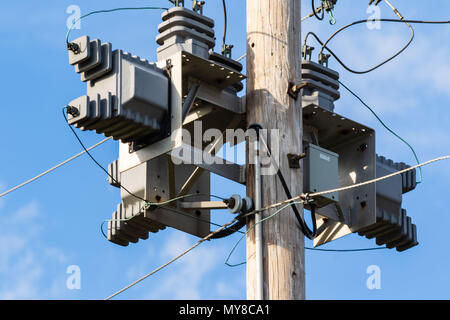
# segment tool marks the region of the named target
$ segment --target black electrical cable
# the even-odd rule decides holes
[[[297,219],[300,225],[301,230],[308,239],[313,240],[316,234],[316,229],[315,210],[313,209],[314,205],[311,206],[311,215],[313,226],[313,230],[310,229],[307,225],[305,221],[301,216],[296,205],[292,205],[292,208]],[[292,195],[286,182],[280,168],[278,168],[277,175],[282,185],[286,195],[288,199],[292,199]],[[267,146],[269,152],[271,157],[271,152],[269,147]]]
[[[74,135],[84,150],[99,168],[101,168],[113,181],[113,182],[117,184],[129,194],[134,197],[142,201],[147,203],[148,201],[132,193],[121,184],[113,177],[109,173],[92,155],[86,148],[78,135],[72,127],[72,126],[68,125]],[[238,221],[233,225],[229,227],[222,230],[214,235],[211,239],[216,239],[223,238],[232,234],[239,231],[246,224],[245,219],[239,219],[238,215]],[[176,210],[163,206],[160,208],[179,214],[189,217],[196,220],[202,220],[202,219],[190,216]],[[63,107],[63,115],[67,124],[68,122],[67,116],[64,111],[65,111],[67,107]],[[104,237],[107,238],[103,230],[104,221],[101,226],[101,231]],[[224,200],[224,198],[212,195],[208,195],[210,196]],[[200,196],[205,194],[196,194]],[[203,221],[206,222],[206,220]]]
[[[313,239],[316,236],[317,232],[317,226],[315,217],[316,209],[316,205],[313,203],[312,203],[308,205],[310,205],[311,218],[312,218],[313,229],[312,231]]]
[[[76,23],[89,16],[104,13],[109,13],[118,11],[139,10],[169,10],[169,8],[159,7],[127,7],[123,8],[118,8],[102,10],[96,10],[81,16],[77,19],[76,20],[75,18],[66,35],[66,42],[68,50],[77,51],[79,46],[75,44],[70,42],[69,39],[70,34],[76,24]]]
[[[242,214],[237,217],[238,221],[232,225],[218,232],[212,236],[211,235],[211,239],[220,239],[231,235],[237,232],[246,225],[246,219],[242,218]]]
[[[403,23],[424,24],[449,24],[450,22],[449,20],[445,21],[428,21],[424,20],[402,19],[397,19],[382,18],[378,19],[366,19],[355,21],[342,27],[334,32],[327,40],[324,45],[327,45],[329,41],[330,41],[338,34],[344,30],[354,25],[355,25],[368,22],[384,22]]]
[[[68,107],[63,107],[62,111],[64,118],[70,129],[84,150],[96,165],[102,170],[111,178],[114,183],[118,185],[125,191],[130,195],[144,202],[148,202],[148,201],[141,197],[134,194],[122,185],[111,175],[109,173],[92,155],[87,149],[76,132],[68,122],[68,119],[66,115],[65,111]]]
[[[244,234],[246,233],[239,230],[246,225],[245,220],[246,219],[242,219],[232,225],[212,236],[211,239],[216,239],[223,238],[227,236],[231,235],[237,232],[238,233]],[[165,206],[159,206],[160,209],[168,211],[170,213],[178,214],[197,221],[208,223],[217,227],[222,227],[222,225],[212,222],[208,220],[196,217],[185,213],[176,209]],[[102,235],[105,239],[109,239],[108,238],[104,231],[104,224],[108,221],[103,221],[100,227]]]
[[[322,46],[322,50],[325,49],[330,53],[343,68],[352,73],[359,74],[365,74],[373,71],[377,69],[390,61],[394,59],[398,56],[409,47],[414,38],[414,31],[411,27],[412,34],[410,39],[406,45],[400,50],[395,54],[389,58],[385,60],[379,64],[367,70],[361,71],[354,70],[345,65],[341,60],[330,48],[326,46],[326,44],[322,42],[314,32],[308,32],[307,36],[312,35]],[[306,43],[307,37],[306,39],[305,37],[305,45]]]
[[[238,231],[245,226],[246,222],[244,218],[244,213],[239,214],[236,218],[238,221],[232,225],[218,232],[209,238],[212,239],[218,239],[226,237],[233,234],[237,232],[242,233],[242,232]],[[188,217],[192,218],[199,221],[208,222],[216,226],[221,227],[221,225],[216,224],[200,218],[190,216],[184,213],[172,208],[170,208],[166,206],[161,206],[160,208],[164,210],[182,215]]]
[[[322,42],[314,32],[308,32],[307,37],[311,35],[321,44],[323,48],[327,49],[327,50],[336,60],[343,68],[352,73],[359,74],[365,74],[375,70],[393,59],[403,52],[409,45],[409,43],[393,56],[374,67],[364,71],[356,71],[346,66],[334,52]],[[305,40],[305,45],[306,43],[306,38]]]
[[[397,20],[403,22],[407,24],[411,31],[411,36],[408,42],[397,52],[392,56],[373,67],[367,70],[361,71],[357,71],[349,68],[343,64],[341,65],[350,72],[358,74],[365,74],[371,72],[375,70],[394,59],[406,50],[410,45],[414,39],[415,35],[414,30],[410,24],[403,19]],[[347,25],[339,29],[328,38],[325,42],[321,49],[320,53],[323,53],[323,50],[328,43],[339,33],[351,26],[361,23],[369,21],[376,21],[376,19],[371,20],[367,19],[366,21],[361,20]]]
[[[316,10],[317,10],[315,6],[315,0],[312,0],[312,10],[315,17],[320,21],[322,21],[324,18],[324,11],[325,11],[323,7],[323,0],[321,0],[322,2],[322,4],[320,8],[321,8],[321,17],[318,16]]]
[[[224,54],[224,52],[226,45],[227,26],[227,12],[226,1],[224,0],[222,0],[223,7],[224,19],[224,24],[223,39],[222,50],[222,54]]]
[[[368,251],[385,250],[389,248],[385,247],[375,247],[367,248],[347,249],[324,249],[320,248],[304,247],[305,250],[313,251],[326,252],[346,253],[353,252],[361,252]],[[246,261],[238,264],[230,264],[227,262],[230,256],[229,256],[225,264],[230,267],[237,267],[243,265],[247,263]]]
[[[86,148],[84,144],[76,132],[72,127],[72,126],[68,124],[68,120],[66,115],[64,111],[68,108],[64,107],[62,111],[66,122],[74,135],[84,150],[97,166],[109,176],[115,184],[116,184],[130,195],[146,203],[148,203],[152,204],[151,202],[143,198],[136,195],[131,192],[126,188],[111,175],[109,173],[92,155]],[[216,195],[215,195],[203,193],[197,193],[199,194],[188,195],[189,197],[200,196],[207,196],[219,199],[223,201],[227,199]],[[153,204],[156,205],[158,204]]]
[[[418,20],[396,19],[366,19],[362,20],[356,21],[345,26],[336,31],[324,44],[314,32],[309,32],[305,38],[305,45],[310,34],[322,45],[321,53],[325,49],[332,55],[343,68],[352,73],[359,74],[364,74],[373,71],[378,68],[395,58],[405,50],[409,46],[412,41],[413,37],[409,41],[406,46],[405,46],[393,56],[374,67],[368,70],[362,71],[357,71],[350,68],[345,65],[339,58],[327,45],[330,40],[334,38],[337,34],[351,26],[356,25],[362,23],[375,21],[386,22],[402,23],[431,24],[450,24],[450,21],[426,21]],[[413,31],[412,26],[411,29]]]
[[[305,221],[302,217],[295,204],[293,203],[291,207],[295,215],[298,222],[303,233],[308,239],[313,240],[316,234],[317,229],[316,225],[315,214],[315,206],[311,206],[311,215],[313,226],[313,231],[308,227]],[[286,195],[288,199],[292,199],[292,195],[282,173],[280,168],[272,161],[277,167],[277,175],[281,183]],[[253,125],[249,127],[255,129],[257,135],[257,139],[261,139],[260,134],[259,136],[259,131],[261,127],[257,125]],[[267,143],[265,145],[267,149],[270,159],[272,159],[272,152],[270,148]]]
[[[305,247],[306,250],[314,251],[333,252],[360,252],[367,251],[380,250],[389,249],[386,247],[375,247],[369,248],[351,249],[327,249],[317,248]]]
[[[192,219],[195,220],[203,222],[208,223],[217,227],[222,227],[222,225],[212,222],[208,220],[192,216],[176,209],[165,206],[160,206],[159,208],[163,209],[161,210],[166,210],[170,212],[184,216]],[[239,231],[245,224],[239,227],[236,222],[236,224],[230,226],[223,230],[222,231],[229,229],[231,231],[233,231],[230,235],[236,232],[244,234],[246,233]],[[215,239],[214,235],[213,237],[212,235],[211,239]],[[221,232],[217,233],[218,234]]]

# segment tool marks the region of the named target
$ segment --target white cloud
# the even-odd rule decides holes
[[[65,280],[60,276],[56,276],[47,270],[51,269],[55,267],[64,270],[67,262],[67,255],[58,248],[51,246],[40,240],[43,228],[43,218],[45,217],[39,205],[35,200],[17,209],[14,213],[9,216],[4,216],[2,224],[0,224],[0,299],[40,299],[61,298],[64,296],[64,292],[60,290],[54,290],[59,282],[65,285]]]
[[[17,224],[15,225],[20,224],[32,221],[33,219],[37,217],[38,213],[38,203],[35,201],[33,201],[20,208],[14,213],[10,219],[10,223]]]
[[[224,299],[238,296],[239,292],[237,288],[244,290],[241,285],[239,277],[231,282],[220,277],[220,268],[224,267],[225,258],[230,248],[218,242],[211,243],[207,242],[202,244],[163,270],[153,276],[148,282],[145,288],[146,293],[141,298],[146,299],[211,299],[219,297]],[[140,263],[136,263],[125,272],[132,282],[133,281],[173,258],[192,246],[197,240],[197,239],[178,231],[170,230],[165,237],[166,241],[162,248],[155,251],[151,249],[142,259]],[[155,256],[159,253],[159,258],[155,263]]]
[[[0,274],[3,272],[7,272],[11,266],[10,265],[10,261],[14,255],[24,249],[27,243],[27,240],[19,235],[15,234],[1,234],[0,237]]]
[[[155,294],[155,296],[172,294],[174,299],[197,299],[208,298],[208,293],[202,290],[203,281],[214,271],[216,266],[223,263],[224,252],[220,248],[214,247],[214,249],[204,246],[199,246],[182,258],[180,260],[164,278],[159,281],[162,285]],[[163,250],[162,258],[166,260],[174,257],[193,245],[187,235],[179,232],[174,232],[173,236],[170,237]]]
[[[240,293],[239,289],[242,289],[234,285],[229,282],[221,281],[216,284],[216,291],[219,297],[223,298],[227,297],[238,296]]]
[[[34,253],[29,251],[25,251],[22,256],[18,257],[13,266],[15,274],[19,275],[14,280],[14,285],[12,286],[7,283],[11,281],[4,282],[1,289],[0,294],[0,299],[32,299],[38,297],[38,288],[36,284],[40,279],[42,275],[42,268],[36,263]]]
[[[59,249],[54,247],[46,247],[41,251],[43,251],[43,255],[47,258],[57,262],[61,264],[68,264],[68,258],[66,254]]]

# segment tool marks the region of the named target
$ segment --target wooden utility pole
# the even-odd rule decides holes
[[[302,168],[292,169],[288,167],[287,154],[302,154],[302,120],[301,97],[296,100],[287,94],[290,83],[301,84],[301,13],[299,0],[247,0],[247,123],[259,123],[266,129],[279,129],[280,141],[272,141],[270,144],[279,143],[279,165],[292,195],[302,194]],[[291,209],[285,209],[282,213],[263,223],[263,258],[264,299],[305,299],[304,249],[304,238],[297,221]],[[262,207],[287,199],[286,194],[276,174],[262,176]],[[254,299],[258,297],[256,285],[255,232],[251,230],[247,237],[247,299]],[[247,192],[249,196],[254,196],[254,173],[253,166],[249,166]],[[273,213],[276,209],[263,212],[263,218]],[[254,219],[249,219],[247,229],[253,224]]]

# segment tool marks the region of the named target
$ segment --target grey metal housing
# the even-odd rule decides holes
[[[338,154],[325,149],[310,143],[304,147],[306,156],[303,160],[304,166],[304,173],[303,177],[304,187],[304,192],[311,193],[326,190],[334,189],[339,187],[339,171],[338,166],[339,158]],[[318,207],[322,207],[332,202],[339,202],[339,196],[337,192],[332,193],[321,196],[315,200]]]
[[[136,243],[140,239],[144,240],[148,238],[149,233],[155,233],[168,227],[172,227],[202,238],[210,233],[210,213],[208,209],[197,210],[183,208],[178,201],[164,204],[168,200],[173,198],[183,187],[186,181],[195,170],[195,166],[182,164],[174,166],[169,155],[163,155],[157,158],[150,160],[122,173],[117,173],[118,161],[114,161],[109,167],[109,173],[114,179],[124,185],[131,194],[122,188],[121,193],[122,203],[119,204],[108,225],[108,240],[122,246],[126,246],[130,243]],[[190,188],[192,194],[198,194],[198,196],[185,198],[183,202],[209,200],[210,186],[210,172],[203,172],[195,183]],[[152,205],[148,206],[141,200],[135,197],[135,195],[153,203],[163,205]],[[111,185],[119,187],[117,183],[109,179]]]
[[[324,185],[319,188],[312,187],[312,182],[317,185],[321,183],[330,184],[335,180],[334,174],[330,174],[328,166],[311,169],[311,159],[317,158],[311,150],[316,150],[315,144],[339,154],[339,186],[343,187],[390,174],[408,167],[405,163],[398,163],[375,154],[375,130],[350,120],[334,112],[334,101],[339,99],[339,74],[323,65],[308,61],[302,61],[302,75],[305,85],[302,94],[304,141],[310,154],[304,160],[304,192],[320,191],[334,189]],[[377,244],[403,251],[417,245],[417,228],[402,206],[403,194],[416,188],[416,170],[407,172],[376,183],[339,192],[339,202],[326,204],[324,197],[316,199],[317,205],[316,218],[318,233],[314,241],[315,246],[323,244],[351,233],[357,233],[370,239],[376,239]]]
[[[377,183],[377,200],[376,223],[358,230],[358,234],[366,237],[370,239],[375,238],[378,245],[385,245],[389,248],[395,248],[399,251],[404,251],[414,246],[418,245],[416,225],[412,223],[411,217],[408,217],[405,210],[401,208],[402,204],[402,195],[416,188],[415,169],[403,174],[381,181]],[[377,178],[409,167],[403,163],[396,163],[391,160],[381,156],[377,156]]]
[[[72,101],[69,105],[76,108],[77,112],[69,115],[69,124],[84,130],[94,130],[108,137],[112,136],[115,140],[119,139],[126,143],[142,138],[154,136],[158,137],[164,135],[168,121],[164,121],[169,115],[169,91],[170,81],[164,70],[159,69],[156,65],[138,57],[119,50],[111,52],[111,45],[102,45],[105,54],[100,56],[100,63],[95,68],[87,70],[84,66],[91,61],[90,57],[79,63],[75,61],[75,68],[78,72],[82,72],[82,79],[87,80],[87,95],[83,96]],[[99,41],[92,41],[90,53],[98,52],[94,49],[99,46]],[[86,41],[87,37],[82,37],[74,43]],[[70,57],[73,60],[71,52]]]

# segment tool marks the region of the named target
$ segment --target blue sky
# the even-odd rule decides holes
[[[157,267],[197,241],[197,239],[169,228],[135,245],[124,248],[108,243],[100,233],[100,223],[110,217],[120,199],[118,190],[108,185],[105,175],[85,156],[0,200],[0,299],[102,299]],[[166,1],[80,1],[50,0],[44,2],[24,1],[4,1],[0,15],[1,83],[0,132],[0,191],[8,189],[79,152],[80,148],[62,118],[61,107],[85,93],[85,86],[68,62],[65,44],[67,9],[72,4],[79,5],[83,14],[94,10],[128,6],[168,5]],[[448,299],[450,257],[445,249],[448,242],[447,231],[450,220],[446,203],[449,196],[450,167],[447,162],[424,168],[424,183],[405,197],[404,206],[418,227],[419,246],[403,253],[389,250],[355,253],[306,252],[306,286],[308,299]],[[396,60],[368,75],[350,75],[331,59],[330,66],[340,72],[342,81],[363,97],[387,123],[415,146],[421,161],[450,153],[450,124],[448,76],[450,72],[450,26],[415,25],[416,38],[411,47]],[[191,253],[159,273],[121,295],[120,299],[245,299],[245,267],[231,268],[224,265],[227,254],[240,236],[236,235],[226,239],[203,244]],[[157,26],[160,21],[160,12],[144,11],[107,14],[90,17],[82,22],[82,29],[73,31],[73,37],[85,34],[113,43],[113,48],[120,48],[155,61]],[[349,65],[362,69],[386,58],[408,40],[409,29],[399,24],[382,26],[381,30],[368,30],[363,24],[341,34],[329,44]],[[383,129],[373,116],[350,95],[343,90],[335,111],[377,130],[377,152],[398,161],[414,163],[410,150]],[[303,35],[312,29],[324,40],[338,27],[357,19],[367,18],[367,1],[340,0],[335,12],[336,26],[310,19],[303,24]],[[444,1],[392,0],[406,18],[437,20],[449,18],[450,3]],[[234,44],[234,58],[241,56],[245,50],[245,1],[229,0],[228,42]],[[374,247],[374,241],[350,235],[325,246],[330,249]],[[217,39],[221,38],[223,27],[221,0],[208,0],[204,13],[215,19]],[[117,142],[109,142],[92,153],[105,166],[118,157]],[[212,177],[212,193],[227,196],[244,189],[221,178]],[[375,264],[381,268],[381,290],[368,290],[366,268]],[[81,270],[81,290],[68,290],[66,268],[77,264]],[[102,140],[101,136],[89,132],[80,134],[87,146]],[[219,223],[228,221],[231,216],[214,212],[213,220]],[[233,258],[236,262],[245,257],[245,248],[242,243]],[[381,3],[382,18],[395,18],[391,10]],[[310,12],[310,1],[302,1],[304,15]]]

